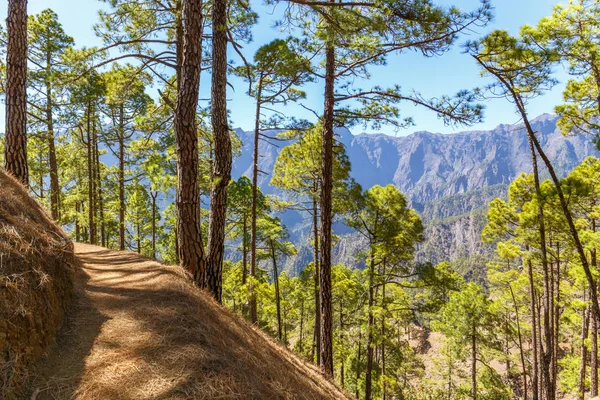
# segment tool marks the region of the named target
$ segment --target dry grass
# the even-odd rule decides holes
[[[347,397],[336,386],[321,377],[316,368],[303,361],[256,329],[212,300],[190,282],[189,278],[181,268],[162,265],[129,252],[116,252],[90,245],[76,245],[76,252],[83,263],[84,274],[76,280],[76,297],[73,310],[56,347],[39,368],[29,388],[37,399],[288,399],[341,399]]]
[[[53,340],[72,292],[69,265],[74,262],[73,246],[63,231],[53,223],[39,204],[28,195],[26,190],[13,179],[0,171],[0,398],[20,398],[29,367],[46,349]]]

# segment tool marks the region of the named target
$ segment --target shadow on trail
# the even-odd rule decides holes
[[[86,358],[91,350],[103,324],[107,319],[102,313],[97,310],[94,303],[87,293],[90,277],[83,270],[81,265],[76,265],[73,278],[74,284],[74,295],[72,302],[67,311],[65,320],[57,335],[57,340],[40,362],[34,372],[29,385],[30,399],[70,399],[75,397],[77,387],[81,384]]]
[[[343,397],[334,387],[321,379],[316,369],[305,364],[209,298],[186,279],[178,268],[165,266],[130,253],[116,252],[88,246],[79,257],[86,264],[83,268],[92,278],[80,282],[82,289],[56,348],[45,362],[40,377],[35,380],[33,388],[45,388],[36,399],[212,399],[216,398],[235,399],[318,399]]]

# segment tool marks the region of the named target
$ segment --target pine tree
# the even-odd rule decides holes
[[[250,250],[251,228],[251,220],[254,213],[259,217],[263,216],[267,209],[267,205],[265,197],[258,189],[256,193],[256,201],[253,197],[253,185],[246,176],[242,176],[236,181],[232,181],[229,185],[228,192],[228,223],[232,238],[237,239],[241,238],[242,260],[242,272],[241,285],[245,286],[248,282],[248,276],[252,282],[256,279],[256,264],[252,265],[248,269],[248,254]],[[250,310],[250,319],[254,324],[258,324],[258,318],[256,298],[256,294],[251,281],[249,289],[249,295],[248,302]]]
[[[295,49],[290,45],[296,42],[292,39],[285,40],[278,39],[258,49],[254,57],[254,64],[237,68],[237,73],[247,79],[250,85],[249,93],[256,101],[252,179],[252,198],[250,270],[255,271],[257,262],[256,249],[257,235],[256,227],[257,221],[257,204],[259,165],[259,148],[260,140],[268,139],[263,132],[264,127],[263,118],[263,108],[281,104],[285,105],[289,102],[298,100],[305,97],[305,93],[296,88],[306,82],[309,78],[308,74],[310,65],[310,61],[299,54],[301,49]],[[256,324],[256,304],[253,300],[250,305],[252,322]]]
[[[211,119],[213,135],[214,156],[211,174],[211,185],[208,248],[206,258],[206,266],[203,279],[204,285],[217,301],[221,302],[222,278],[222,265],[224,253],[224,248],[227,199],[227,186],[231,178],[232,160],[232,147],[227,116],[227,100],[226,95],[228,66],[227,61],[228,25],[227,16],[228,0],[213,0],[212,7],[212,76],[211,99]]]
[[[182,266],[194,275],[195,280],[201,283],[205,272],[204,247],[202,240],[198,180],[198,140],[196,114],[200,81],[200,67],[202,59],[202,29],[203,25],[202,0],[183,0],[183,29],[184,45],[177,97],[174,120],[174,126],[176,141],[178,188],[177,189],[177,237],[179,258]]]
[[[145,88],[151,81],[150,76],[139,71],[137,67],[129,65],[121,67],[115,67],[106,73],[103,78],[106,83],[106,103],[107,107],[104,112],[111,122],[111,129],[104,135],[111,151],[118,160],[119,204],[119,249],[125,250],[125,237],[126,223],[125,219],[126,207],[126,189],[128,156],[130,143],[138,133],[136,122],[144,116],[152,100],[145,92]],[[93,109],[88,109],[88,116],[93,113]]]
[[[319,278],[320,262],[319,227],[321,171],[320,165],[321,157],[321,146],[320,125],[305,132],[301,135],[298,141],[282,149],[277,159],[274,167],[271,185],[283,189],[290,197],[293,204],[292,208],[308,212],[312,218],[312,222],[314,257],[314,290],[316,309],[315,321],[316,355],[317,363],[320,359],[320,301]],[[349,177],[350,165],[343,146],[337,144],[334,165],[334,175],[336,199],[345,199],[353,183]],[[341,211],[342,205],[340,201],[336,201],[336,211]]]
[[[29,71],[28,80],[28,85],[31,89],[28,101],[31,105],[29,114],[30,118],[30,130],[39,131],[46,140],[47,146],[50,181],[50,210],[53,219],[59,220],[60,186],[58,176],[58,167],[55,138],[56,115],[65,102],[66,74],[69,68],[65,54],[74,44],[73,39],[65,33],[55,13],[51,9],[47,9],[38,14],[29,18],[28,28],[29,38],[29,57],[32,66]]]
[[[493,77],[497,82],[490,87],[496,97],[499,93],[514,102],[517,110],[523,120],[530,144],[534,169],[534,181],[537,199],[538,218],[544,279],[544,323],[546,347],[543,359],[543,370],[544,387],[550,399],[554,398],[556,378],[552,375],[554,360],[553,361],[552,342],[553,338],[551,312],[554,307],[551,292],[551,271],[549,271],[545,228],[544,207],[536,153],[543,161],[550,174],[558,195],[560,207],[568,226],[592,292],[593,313],[599,317],[600,311],[598,304],[596,283],[584,248],[572,214],[570,210],[559,180],[554,168],[540,144],[527,116],[526,103],[527,98],[537,95],[553,85],[555,81],[551,75],[552,63],[556,61],[556,52],[540,49],[535,43],[529,43],[526,27],[523,31],[524,36],[521,40],[511,37],[506,31],[495,31],[481,40],[468,45],[469,52],[480,65],[484,73]]]
[[[375,299],[375,289],[380,286],[384,287],[389,274],[396,277],[402,275],[402,264],[412,259],[416,242],[422,241],[423,226],[420,219],[414,210],[410,209],[404,196],[392,185],[382,187],[376,185],[365,192],[364,196],[354,195],[354,207],[347,221],[348,225],[360,232],[367,239],[369,247],[367,255],[368,274],[367,337],[366,343],[367,359],[365,386],[365,399],[372,399],[372,374],[373,368],[375,319],[374,315]]]
[[[551,15],[542,19],[535,28],[527,28],[526,34],[534,40],[539,45],[551,51],[555,52],[568,67],[568,72],[573,78],[568,81],[563,96],[566,103],[555,108],[560,118],[558,123],[564,133],[584,132],[594,135],[597,140],[600,129],[598,122],[600,115],[600,48],[599,44],[600,34],[600,6],[597,1],[589,0],[572,0],[566,5],[557,5]]]
[[[26,91],[28,42],[27,35],[27,0],[9,0],[8,5],[7,30],[6,90],[6,109],[5,160],[5,170],[25,185],[29,185],[29,179],[27,153],[27,133],[26,129],[27,119],[27,95]]]
[[[368,66],[384,64],[387,54],[414,49],[426,56],[431,56],[444,53],[464,30],[470,27],[487,23],[491,17],[489,1],[484,0],[480,8],[470,13],[464,13],[455,8],[446,9],[435,5],[428,1],[406,2],[387,2],[339,3],[331,1],[289,0],[301,7],[296,15],[306,34],[315,38],[315,48],[320,49],[324,60],[324,70],[319,75],[324,77],[324,103],[322,117],[322,129],[320,217],[321,223],[320,237],[321,335],[321,369],[327,375],[333,375],[332,339],[331,276],[332,221],[334,138],[334,127],[372,122],[375,127],[387,122],[398,127],[412,124],[411,118],[400,119],[398,104],[406,102],[425,107],[435,112],[448,123],[472,123],[480,120],[482,107],[474,104],[474,95],[465,91],[459,92],[455,98],[445,96],[429,100],[418,93],[404,94],[398,85],[385,89],[378,87],[366,90],[353,86],[357,78],[369,78]]]
[[[477,400],[479,397],[477,361],[482,359],[482,347],[493,342],[493,336],[489,336],[496,322],[490,310],[490,303],[482,288],[473,283],[465,285],[463,290],[451,294],[450,299],[440,315],[440,320],[434,325],[445,334],[448,341],[457,348],[458,352],[462,357],[470,359],[471,399]]]

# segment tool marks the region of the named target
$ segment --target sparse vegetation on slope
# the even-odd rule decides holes
[[[70,273],[70,266],[74,261],[72,244],[63,231],[53,223],[37,202],[30,197],[24,187],[15,180],[0,171],[0,398],[5,399],[19,398],[29,367],[45,350],[54,339],[56,331],[62,320],[65,308],[71,296],[72,287]]]

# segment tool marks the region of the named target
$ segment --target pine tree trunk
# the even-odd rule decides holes
[[[340,342],[343,346],[344,335],[344,331],[345,327],[344,328],[343,311],[343,304],[341,300],[340,299],[339,316],[339,321],[340,327],[339,325],[340,333]],[[345,374],[345,369],[344,360],[342,357],[341,361],[340,370],[340,384],[342,388],[344,388]]]
[[[205,270],[203,245],[201,233],[200,208],[198,184],[198,139],[196,121],[196,110],[197,106],[200,80],[200,68],[202,52],[202,0],[183,0],[183,26],[184,32],[183,61],[178,79],[179,83],[174,122],[176,141],[178,183],[176,204],[177,208],[177,225],[176,236],[177,254],[182,266],[194,275],[195,280],[202,285],[201,279]]]
[[[516,300],[513,289],[511,284],[509,284],[509,287],[515,311],[516,323],[517,329],[520,359],[522,368],[523,380],[523,398],[526,400],[528,399],[527,386],[527,370],[524,353],[520,322],[518,306]]]
[[[27,135],[26,128],[27,116],[26,112],[27,100],[26,88],[27,66],[27,0],[8,0],[8,6],[7,27],[6,86],[5,102],[6,106],[5,143],[5,170],[28,187],[29,181],[29,175],[27,157]]]
[[[125,250],[125,152],[124,145],[125,147],[124,114],[124,105],[121,103],[119,110],[119,183],[119,248],[121,251]]]
[[[374,296],[373,286],[374,274],[374,256],[372,253],[369,266],[368,291],[368,302],[367,313],[368,317],[367,324],[367,341],[366,345],[367,359],[365,382],[365,400],[371,400],[372,396],[372,381],[373,359],[373,332],[374,318],[373,314]]]
[[[182,68],[184,60],[184,30],[183,11],[182,0],[175,0],[174,5],[175,20],[176,62],[176,81],[177,89],[181,88],[180,87],[180,83],[182,75]]]
[[[538,201],[537,214],[538,218],[542,267],[543,277],[544,299],[544,311],[543,316],[544,338],[545,346],[543,354],[542,374],[544,385],[544,391],[547,396],[547,400],[553,400],[555,395],[552,384],[553,381],[551,372],[552,368],[552,362],[553,346],[552,337],[553,333],[552,324],[553,320],[551,315],[553,307],[552,303],[553,291],[553,286],[551,280],[548,261],[544,209],[537,159],[533,142],[530,137],[529,142],[534,175],[535,189]]]
[[[382,386],[382,400],[386,400],[387,385],[385,379],[386,370],[385,353],[385,340],[386,336],[385,329],[385,313],[383,313],[381,321],[381,333],[382,337],[381,346],[381,374],[383,379]],[[385,290],[386,288],[385,283],[385,279],[382,284],[382,296],[381,301],[382,307],[385,307],[385,302],[386,294]],[[385,268],[385,260],[383,265],[382,263],[382,269]]]
[[[543,349],[542,336],[542,324],[541,320],[542,310],[542,303],[541,296],[538,296],[536,305],[537,307],[536,316],[537,314],[537,327],[538,347],[537,352],[538,358],[537,362],[538,366],[538,393],[541,399],[546,399],[545,395],[544,386],[544,380],[542,374],[542,367],[544,362],[543,357],[544,353]]]
[[[243,259],[242,284],[245,285],[247,281],[248,270],[247,259],[247,246],[246,242],[247,232],[247,226],[246,217],[244,217],[243,226]],[[251,291],[248,300],[250,319],[253,324],[258,324],[258,319],[257,304],[253,284],[250,288]],[[255,261],[254,268],[251,261],[250,268],[250,276],[254,278],[256,274],[256,258]],[[245,310],[246,312],[249,310]],[[251,257],[252,260],[252,254]]]
[[[320,365],[322,373],[328,376],[333,376],[333,348],[331,278],[331,257],[332,199],[333,177],[334,104],[335,58],[335,49],[333,43],[328,42],[326,46],[325,63],[325,92],[322,139],[321,191],[320,202],[321,231],[320,229],[321,239],[320,247],[321,251],[320,274],[320,310],[321,326]]]
[[[315,310],[314,343],[316,347],[316,364],[320,366],[320,359],[321,355],[320,348],[321,342],[320,337],[321,333],[320,304],[320,294],[319,290],[320,272],[319,245],[318,209],[316,196],[318,183],[314,183],[313,208],[313,222],[314,244],[314,272],[313,276],[314,280],[314,292]]]
[[[96,118],[94,118],[93,123],[93,133],[95,148],[95,170],[97,193],[98,202],[97,207],[99,212],[100,234],[101,240],[101,244],[104,248],[108,246],[106,238],[105,226],[104,213],[104,206],[102,186],[102,178],[100,169],[101,163],[100,165],[99,146],[98,139],[96,122]]]
[[[300,329],[299,336],[299,353],[301,354],[303,353],[303,349],[304,331],[303,332],[304,324],[304,300],[302,299],[300,306],[300,326],[299,331]]]
[[[156,201],[158,193],[159,192],[153,192],[151,193],[152,203],[152,255],[153,259],[156,259],[156,226],[157,210]]]
[[[257,208],[258,186],[258,174],[259,152],[260,119],[261,107],[262,85],[263,77],[261,73],[258,84],[255,120],[254,140],[253,161],[252,184],[252,196],[251,219],[251,249],[250,272],[251,276],[255,276],[257,260],[256,247],[257,249]],[[249,301],[250,305],[250,313],[252,323],[257,323],[257,309],[256,298],[254,295],[254,288],[252,287]]]
[[[52,219],[58,222],[59,216],[59,200],[60,192],[58,176],[58,169],[55,146],[53,113],[53,109],[52,88],[49,79],[46,80],[46,115],[47,129],[48,151],[49,162],[50,182],[50,206]],[[50,52],[47,55],[47,65],[48,71],[46,72],[49,76],[50,60]]]
[[[592,337],[591,346],[591,355],[590,353],[591,360],[590,364],[591,370],[591,396],[593,397],[598,396],[598,320],[597,316],[592,314],[591,317],[592,330],[591,333]],[[596,249],[592,249],[591,264],[594,270],[597,270],[597,258]],[[595,222],[592,230],[595,232]]]
[[[554,309],[554,320],[553,325],[554,329],[553,340],[553,388],[555,393],[557,392],[558,366],[559,349],[560,327],[560,314],[561,316],[560,305],[561,298],[560,287],[561,277],[560,273],[561,269],[560,254],[560,245],[557,241],[557,255],[555,279],[555,299],[553,303]]]
[[[271,240],[270,242],[272,262],[273,266],[273,278],[275,290],[276,309],[278,326],[278,337],[281,342],[282,340],[282,328],[281,307],[280,298],[279,277],[277,265],[276,255],[275,248],[275,243]]]
[[[75,230],[76,242],[80,242],[81,236],[79,221],[79,214],[80,210],[79,203],[77,200],[75,203],[76,218],[75,221]]]
[[[539,380],[538,349],[537,320],[537,316],[536,309],[537,311],[535,288],[532,263],[529,259],[527,263],[529,283],[530,299],[531,315],[532,337],[533,358],[532,375],[532,400],[539,400]]]
[[[471,339],[471,369],[472,391],[472,396],[473,400],[477,400],[477,358],[476,353],[477,349],[476,334],[476,328],[474,324],[472,328]]]
[[[95,191],[95,185],[94,187],[95,180],[94,161],[95,157],[94,152],[94,148],[92,134],[92,126],[91,122],[92,116],[92,107],[90,102],[87,106],[86,116],[87,138],[86,146],[87,148],[87,162],[88,184],[88,218],[89,240],[90,244],[97,244],[96,236],[95,213],[94,195]]]
[[[587,348],[584,341],[588,338],[589,313],[587,307],[582,311],[582,323],[581,338],[580,355],[581,359],[579,375],[578,382],[578,389],[579,399],[583,400],[585,396],[585,383],[587,360]]]
[[[359,387],[360,373],[361,370],[360,365],[362,345],[362,337],[360,329],[359,328],[358,348],[357,355],[356,370],[356,374],[355,378],[356,382],[355,395],[358,400],[360,393]]]
[[[136,225],[136,233],[137,249],[137,253],[140,254],[141,254],[141,223],[138,221]],[[139,218],[139,215],[138,216]]]
[[[211,106],[211,117],[214,141],[214,150],[215,154],[212,172],[212,181],[210,199],[210,206],[208,250],[204,282],[206,288],[218,302],[221,302],[222,288],[222,268],[224,248],[227,200],[227,189],[230,179],[232,164],[232,155],[231,142],[227,118],[227,101],[226,97],[227,77],[227,16],[228,0],[213,0],[212,14],[213,40]]]
[[[42,171],[39,175],[39,192],[40,190],[39,197],[43,200],[45,196],[44,187],[45,189],[44,174]],[[40,150],[38,158],[39,165],[43,165],[44,161],[43,155],[41,151]]]

